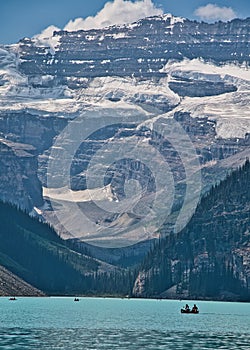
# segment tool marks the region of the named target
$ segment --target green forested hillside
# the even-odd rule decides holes
[[[10,205],[5,203],[0,203],[0,265],[4,266],[17,275],[33,285],[48,293],[68,293],[81,290],[86,291],[89,287],[89,280],[88,275],[97,271],[99,267],[99,263],[92,259],[71,250],[67,247],[64,241],[60,239],[52,228],[47,225],[42,223]]]
[[[212,189],[201,201],[194,215],[184,230],[177,235],[173,234],[161,239],[145,259],[140,269],[134,289],[134,295],[141,296],[161,296],[172,297],[213,298],[250,300],[250,168],[250,164],[248,159],[244,166],[233,172],[223,181]]]

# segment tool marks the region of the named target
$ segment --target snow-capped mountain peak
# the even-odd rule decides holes
[[[206,191],[215,180],[223,177],[232,164],[239,164],[249,151],[250,116],[249,109],[250,88],[249,63],[250,19],[242,20],[237,19],[227,23],[205,24],[161,14],[141,19],[131,24],[117,25],[99,29],[71,31],[60,31],[52,27],[41,36],[24,40],[13,46],[0,49],[0,137],[10,142],[2,142],[3,150],[10,155],[11,163],[2,164],[0,168],[7,173],[17,174],[20,168],[25,174],[11,182],[7,176],[1,185],[3,200],[8,196],[22,206],[39,208],[48,222],[52,222],[61,233],[68,237],[69,233],[63,225],[77,229],[77,237],[88,239],[89,230],[94,230],[97,236],[111,231],[114,244],[124,244],[121,231],[133,242],[157,235],[158,226],[153,212],[151,213],[150,234],[147,229],[141,230],[139,223],[143,207],[120,213],[104,213],[92,205],[94,201],[98,208],[107,199],[109,205],[120,205],[126,194],[136,192],[138,201],[140,190],[149,210],[154,186],[149,171],[145,166],[123,158],[115,169],[112,164],[106,177],[111,181],[91,187],[92,201],[87,200],[86,171],[93,157],[104,144],[117,143],[115,148],[122,151],[131,142],[142,150],[158,149],[169,166],[176,189],[173,206],[177,211],[182,201],[185,175],[183,164],[193,164],[194,158],[188,156],[187,163],[175,156],[170,144],[152,132],[154,122],[164,126],[171,120],[179,125],[191,141],[199,160],[192,170],[193,174],[202,173],[202,191]],[[108,119],[119,125],[105,128],[84,143],[72,159],[70,188],[65,188],[63,169],[59,163],[60,172],[52,178],[60,180],[59,185],[50,191],[44,190],[44,199],[56,202],[54,212],[41,206],[42,188],[47,186],[48,162],[54,159],[70,145],[74,143],[75,138],[66,133],[62,138],[62,131],[81,115],[87,131],[89,126],[99,129],[102,121]],[[79,201],[89,217],[87,226],[83,227],[82,222],[70,216],[68,210]],[[110,155],[109,148],[100,154],[95,166],[98,171],[104,155]],[[55,219],[55,213],[63,213],[63,220],[59,224]],[[64,141],[60,144],[54,144],[59,135]],[[110,200],[102,194],[107,187]],[[188,203],[198,194],[194,189]],[[130,168],[136,173],[134,178],[130,178]],[[39,179],[34,180],[38,173],[42,185],[39,189]],[[150,186],[145,188],[144,174]],[[62,159],[69,159],[68,155],[61,154]],[[129,231],[135,225],[134,236]],[[23,202],[24,197],[29,199],[29,204]],[[22,145],[22,152],[14,152]],[[139,186],[133,186],[136,181],[140,182]],[[158,197],[162,193],[156,189]],[[24,180],[33,178],[31,182]],[[120,170],[123,176],[118,176]]]

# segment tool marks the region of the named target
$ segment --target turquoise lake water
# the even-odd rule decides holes
[[[0,349],[32,349],[67,349],[71,350],[80,349],[86,350],[91,349],[118,350],[157,349],[175,350],[182,349],[203,350],[207,349],[250,350],[250,303],[196,302],[200,310],[200,315],[186,315],[180,313],[180,308],[185,305],[185,301],[131,299],[81,298],[79,302],[74,302],[72,298],[53,297],[49,298],[19,298],[15,301],[10,301],[2,296],[0,300]],[[190,300],[188,305],[194,304]]]

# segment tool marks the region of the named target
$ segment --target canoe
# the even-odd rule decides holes
[[[181,309],[181,313],[190,314],[198,314],[199,312],[199,310],[195,311],[189,310]]]

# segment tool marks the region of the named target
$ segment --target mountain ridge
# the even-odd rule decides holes
[[[126,217],[129,226],[138,221],[138,217],[131,218],[131,213],[123,213],[119,216],[114,213],[105,215],[96,208],[104,198],[101,186],[93,192],[100,195],[99,199],[95,196],[97,206],[93,206],[93,201],[86,202],[86,172],[92,159],[106,144],[114,142],[121,150],[135,140],[145,145],[145,152],[151,149],[159,151],[170,168],[175,181],[176,205],[183,202],[183,181],[185,174],[182,163],[189,164],[190,160],[172,156],[175,149],[162,137],[157,138],[152,130],[155,123],[166,125],[170,119],[176,121],[190,139],[197,153],[202,180],[202,193],[224,177],[234,164],[239,164],[242,154],[249,150],[250,134],[249,111],[249,93],[250,79],[248,66],[249,58],[249,19],[209,24],[186,20],[173,24],[171,17],[147,18],[132,25],[80,32],[62,32],[56,35],[60,40],[54,53],[46,43],[38,46],[36,39],[25,39],[15,45],[2,48],[0,52],[0,93],[1,97],[0,114],[0,132],[2,148],[7,149],[1,160],[1,199],[8,199],[33,213],[38,213],[51,223],[64,238],[88,236],[88,228],[77,222],[73,212],[70,217],[66,207],[76,202],[98,227],[123,227]],[[48,164],[55,149],[56,140],[62,135],[64,128],[80,117],[85,118],[84,130],[94,125],[100,134],[89,135],[90,140],[83,140],[72,161],[70,187],[67,198],[49,197],[46,190],[48,174]],[[110,200],[115,201],[115,194],[120,201],[124,196],[123,185],[131,175],[126,168],[131,167],[135,181],[139,179],[144,186],[148,173],[144,164],[127,163],[124,158],[107,175],[114,194]],[[58,208],[65,208],[64,218],[80,228],[77,234],[63,227],[64,221],[58,224],[57,218]],[[94,124],[96,115],[101,118],[118,117],[118,126],[100,128],[99,121]],[[32,162],[28,163],[15,151],[21,144],[24,150],[34,146]],[[59,146],[58,157],[69,144],[73,144],[73,135],[68,135]],[[127,118],[141,121],[137,124],[126,123]],[[64,184],[63,180],[58,191],[62,192]],[[82,193],[82,202],[76,200]],[[58,179],[62,174],[61,167],[59,172]],[[148,169],[153,164],[147,162]],[[154,236],[158,235],[156,226]],[[56,209],[52,210],[51,201]],[[121,177],[114,175],[120,172]],[[24,197],[30,199],[24,202]]]

